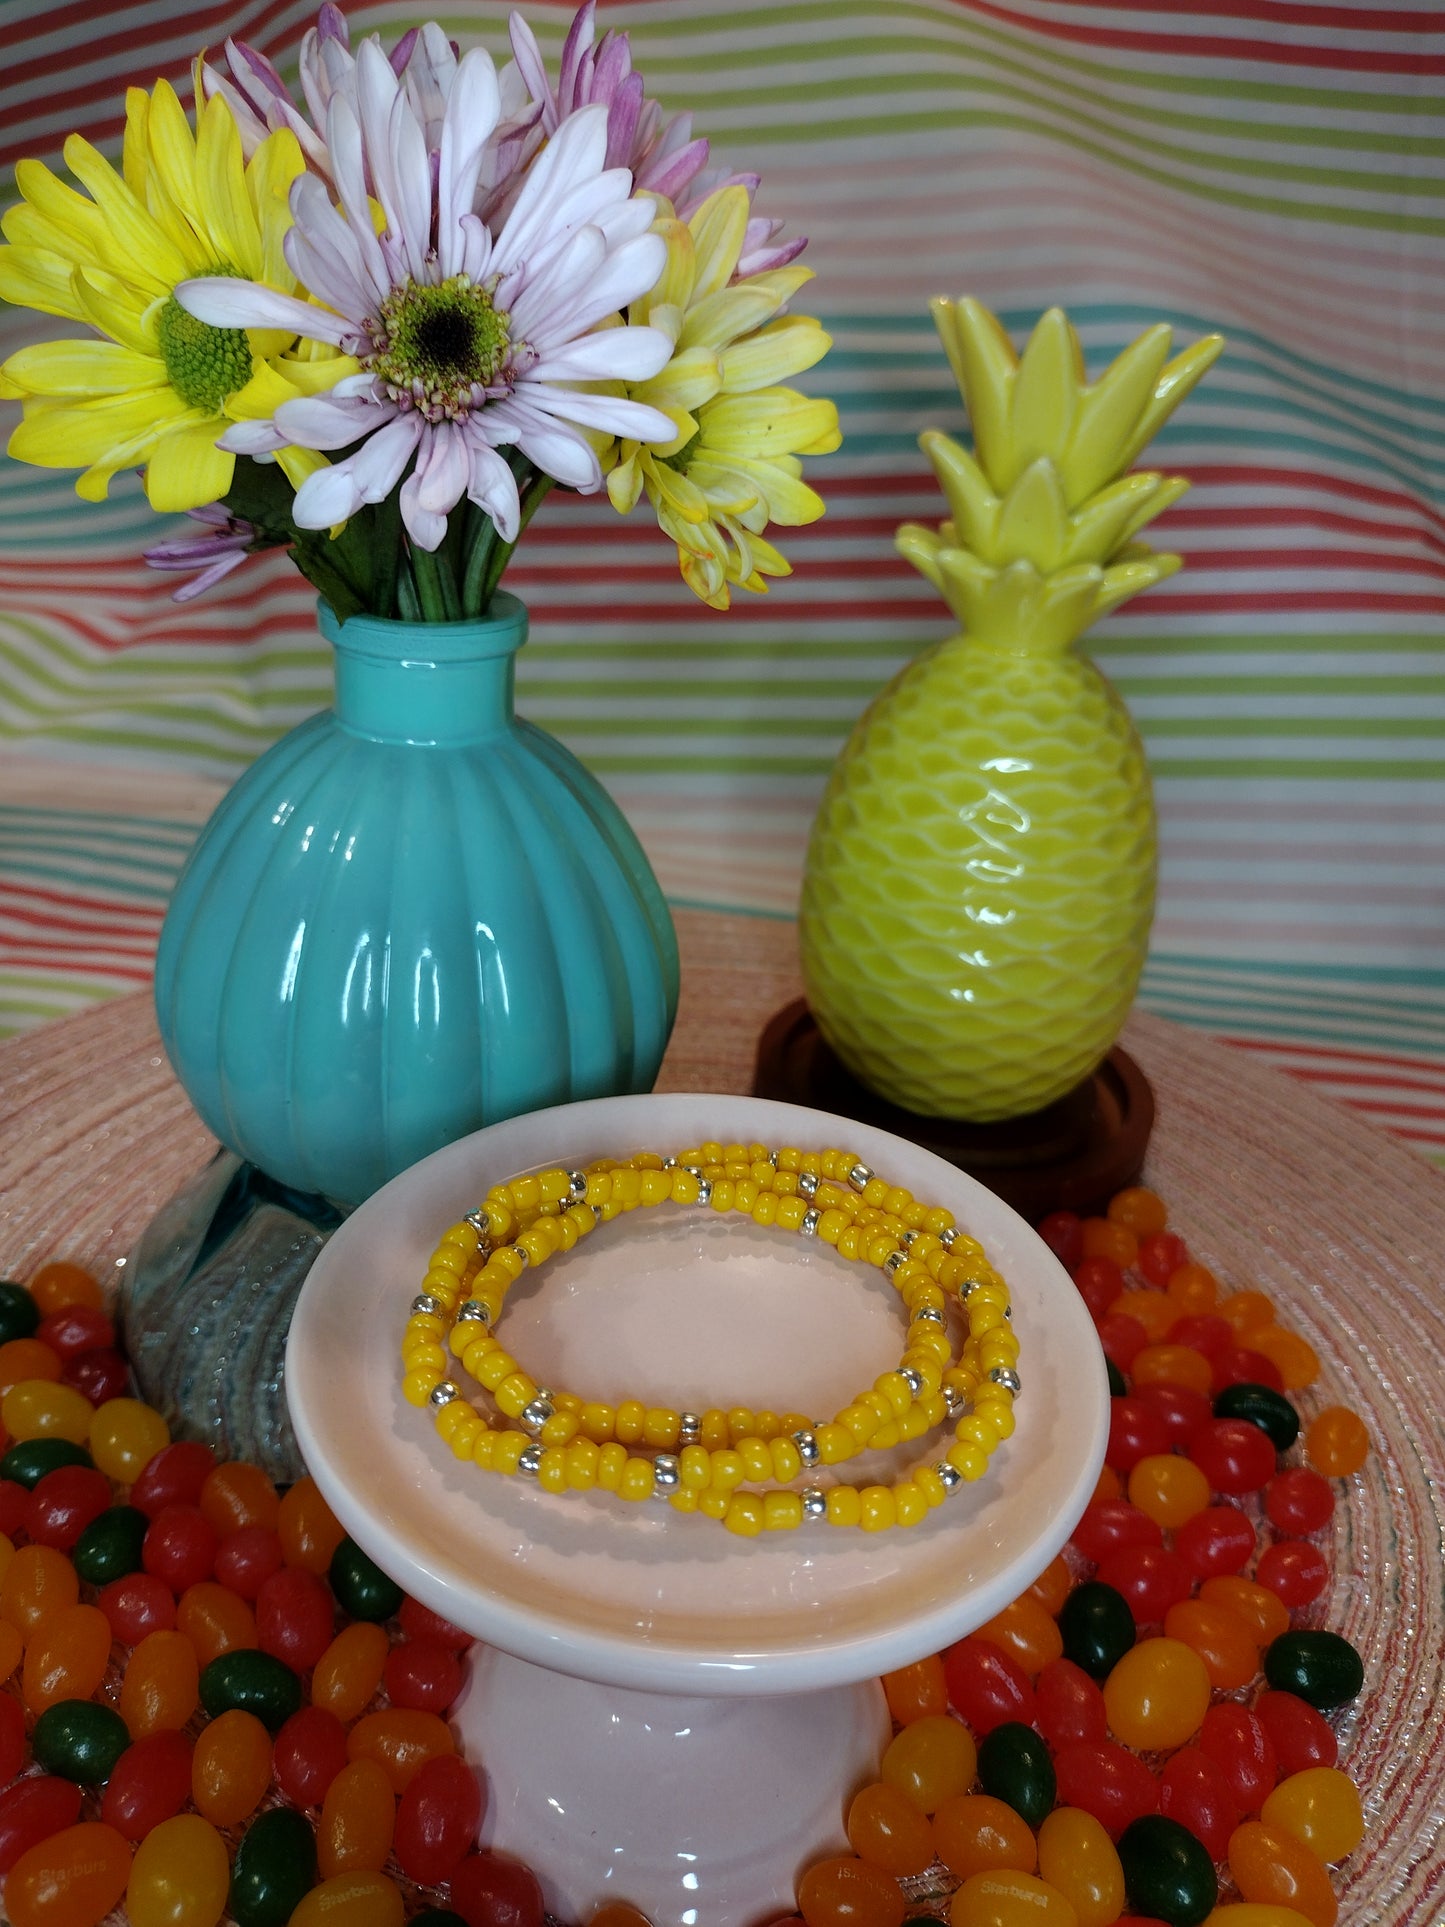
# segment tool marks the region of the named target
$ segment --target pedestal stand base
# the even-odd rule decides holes
[[[752,1089],[755,1095],[834,1112],[872,1124],[918,1144],[969,1173],[1033,1223],[1057,1208],[1088,1212],[1102,1206],[1112,1194],[1138,1180],[1154,1118],[1153,1095],[1141,1069],[1127,1053],[1116,1046],[1090,1078],[1057,1102],[1030,1115],[984,1125],[912,1114],[871,1093],[847,1071],[824,1040],[803,998],[777,1012],[760,1037]]]
[[[469,1686],[451,1715],[467,1758],[485,1769],[489,1796],[481,1843],[525,1860],[539,1872],[547,1911],[563,1921],[587,1921],[606,1900],[626,1902],[661,1927],[751,1927],[794,1910],[797,1880],[808,1865],[830,1853],[849,1851],[842,1821],[853,1792],[874,1777],[891,1728],[881,1686],[876,1680],[809,1693],[733,1699],[657,1695],[574,1679],[481,1645],[473,1650]]]
[[[293,1482],[304,1473],[286,1405],[283,1382],[285,1344],[295,1302],[313,1261],[343,1217],[327,1200],[290,1191],[231,1152],[222,1152],[153,1219],[124,1269],[119,1311],[121,1332],[141,1395],[164,1414],[174,1436],[203,1440],[221,1456],[257,1462],[277,1481]]]

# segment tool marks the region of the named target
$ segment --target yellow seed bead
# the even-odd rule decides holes
[[[444,1335],[446,1328],[440,1315],[433,1313],[416,1313],[408,1318],[403,1335],[403,1345],[414,1337],[420,1337],[440,1341]]]
[[[828,1490],[826,1497],[828,1524],[842,1527],[853,1527],[860,1523],[862,1510],[860,1494],[856,1488],[849,1486],[838,1486]]]
[[[713,1451],[710,1456],[711,1463],[710,1488],[716,1491],[730,1491],[743,1480],[745,1473],[743,1461],[736,1451],[725,1449]]]
[[[822,1212],[816,1234],[822,1242],[837,1247],[850,1222],[845,1213],[837,1209],[829,1209]]]
[[[955,1436],[960,1443],[975,1445],[986,1454],[991,1451],[996,1439],[991,1426],[977,1416],[971,1414],[959,1420],[955,1428]]]
[[[638,1399],[625,1399],[619,1403],[616,1414],[615,1437],[619,1443],[629,1446],[636,1444],[642,1440],[647,1407]]]
[[[472,1441],[472,1455],[474,1463],[483,1469],[495,1469],[495,1451],[498,1435],[489,1428],[483,1427]]]
[[[432,1254],[428,1268],[449,1271],[455,1279],[465,1271],[468,1259],[468,1252],[454,1245],[443,1241]]]
[[[541,1200],[542,1194],[539,1179],[535,1176],[524,1176],[511,1180],[505,1188],[515,1209],[519,1212],[534,1210]]]
[[[587,1187],[585,1201],[590,1205],[604,1206],[611,1200],[613,1185],[612,1174],[594,1171],[588,1174]]]
[[[730,1409],[727,1416],[729,1443],[736,1447],[743,1438],[755,1435],[756,1428],[754,1415],[751,1409],[738,1406]]]
[[[801,1472],[802,1464],[798,1450],[790,1438],[778,1436],[768,1442],[771,1459],[771,1475],[779,1484],[787,1484]]]
[[[893,1491],[896,1524],[902,1528],[912,1527],[926,1517],[929,1507],[927,1496],[916,1480],[916,1473],[913,1478],[904,1479],[894,1486]]]
[[[671,1173],[671,1192],[672,1200],[681,1205],[690,1205],[696,1203],[700,1193],[699,1181],[691,1172],[678,1168]]]
[[[537,1387],[534,1380],[524,1372],[515,1370],[494,1387],[494,1398],[500,1410],[508,1417],[518,1417],[536,1395]]]
[[[872,1448],[880,1450],[891,1448],[899,1444],[903,1437],[899,1422],[895,1421],[880,1427],[874,1434],[870,1443]]]
[[[887,1400],[895,1417],[901,1417],[913,1403],[913,1394],[899,1371],[892,1371],[883,1374],[874,1381],[873,1390]]]
[[[671,1173],[657,1169],[650,1169],[643,1172],[641,1180],[641,1202],[646,1206],[654,1207],[668,1200],[671,1196]]]
[[[553,1395],[553,1401],[557,1412],[575,1416],[579,1421],[584,1407],[584,1401],[575,1394],[564,1391],[555,1391]]]
[[[669,1504],[674,1510],[685,1513],[695,1513],[699,1508],[699,1495],[694,1489],[680,1488],[670,1495]]]
[[[526,1434],[511,1429],[493,1434],[496,1440],[493,1463],[496,1470],[506,1474],[515,1474],[521,1455],[532,1442]]]
[[[623,1168],[613,1173],[613,1198],[626,1210],[634,1209],[640,1204],[642,1193],[642,1179],[640,1173],[633,1169]]]
[[[402,1355],[404,1368],[409,1372],[432,1370],[438,1380],[446,1374],[448,1367],[448,1354],[444,1348],[437,1344],[414,1345],[405,1349]]]
[[[763,1527],[764,1509],[761,1499],[751,1494],[735,1494],[729,1504],[722,1522],[727,1530],[739,1536],[751,1537],[759,1535]]]
[[[404,1396],[411,1405],[420,1407],[426,1404],[431,1392],[440,1380],[433,1372],[409,1373],[404,1379],[402,1387]]]
[[[714,1181],[709,1203],[712,1210],[718,1213],[724,1213],[734,1208],[735,1190],[733,1181],[724,1176]]]
[[[751,1213],[753,1220],[759,1227],[769,1228],[776,1222],[778,1205],[780,1201],[775,1192],[767,1189],[759,1193]]]
[[[499,1271],[510,1282],[514,1282],[526,1268],[525,1262],[515,1243],[497,1250],[489,1262],[489,1267]]]
[[[880,1421],[878,1414],[860,1402],[856,1402],[840,1410],[835,1421],[848,1431],[858,1447],[866,1447]]]
[[[691,1445],[683,1448],[679,1456],[679,1475],[682,1486],[690,1490],[701,1491],[707,1489],[711,1476],[711,1458],[709,1452],[700,1445]]]
[[[755,1413],[754,1434],[768,1443],[783,1430],[782,1422],[778,1415],[769,1410],[763,1409]]]
[[[975,1404],[974,1416],[986,1422],[994,1432],[996,1441],[1001,1441],[1011,1436],[1016,1427],[1012,1404],[1001,1400],[980,1401]]]
[[[635,1503],[651,1498],[654,1486],[654,1474],[652,1461],[639,1457],[628,1457],[625,1463],[616,1489],[620,1498]]]
[[[497,1198],[489,1198],[483,1208],[483,1212],[487,1220],[488,1235],[494,1242],[509,1237],[515,1225],[515,1217],[509,1205]]]
[[[616,1410],[609,1405],[590,1401],[583,1408],[581,1415],[581,1428],[584,1436],[598,1444],[604,1444],[615,1436]]]
[[[944,1503],[948,1495],[948,1489],[932,1466],[925,1466],[916,1469],[912,1476],[913,1481],[924,1494],[926,1502],[930,1509],[935,1508]]]
[[[455,1399],[439,1409],[436,1414],[435,1425],[439,1435],[448,1440],[459,1430],[481,1422],[464,1399]]]
[[[763,1531],[789,1530],[801,1526],[803,1516],[801,1496],[795,1492],[783,1491],[771,1491],[763,1496]]]
[[[972,1481],[980,1477],[987,1467],[987,1456],[975,1444],[960,1442],[951,1446],[946,1455],[947,1462],[967,1480]]]
[[[697,1509],[707,1517],[719,1521],[725,1519],[731,1500],[731,1493],[710,1489],[698,1494]]]
[[[738,1443],[737,1452],[743,1464],[745,1477],[755,1483],[769,1479],[773,1476],[772,1455],[768,1443],[755,1436],[742,1438]]]
[[[642,1435],[645,1442],[655,1450],[670,1452],[677,1450],[680,1431],[680,1413],[669,1408],[648,1408],[644,1416]]]
[[[874,1532],[888,1529],[896,1523],[894,1495],[891,1488],[880,1485],[872,1485],[864,1488],[860,1494],[861,1509],[859,1523],[864,1532]]]
[[[732,1443],[727,1414],[718,1408],[710,1408],[701,1414],[699,1443],[710,1451],[727,1448]]]
[[[577,1416],[571,1413],[555,1411],[553,1416],[544,1423],[539,1436],[544,1447],[561,1447],[570,1443],[578,1434],[580,1428]]]
[[[629,1455],[624,1445],[615,1441],[602,1445],[598,1455],[596,1484],[603,1489],[613,1491],[618,1490]]]
[[[797,1231],[808,1208],[807,1203],[800,1196],[778,1198],[775,1221],[780,1228],[790,1231]]]
[[[599,1448],[591,1439],[582,1438],[573,1441],[566,1449],[567,1481],[570,1489],[584,1491],[593,1489],[597,1481]]]
[[[821,1462],[828,1465],[840,1463],[853,1456],[857,1448],[857,1442],[846,1426],[831,1421],[816,1428],[815,1436],[817,1440]]]
[[[481,1421],[472,1413],[469,1424],[459,1426],[447,1437],[447,1442],[453,1455],[460,1460],[471,1461],[473,1456],[473,1445],[478,1434],[484,1429]]]
[[[757,1182],[752,1176],[743,1176],[734,1181],[733,1209],[745,1214],[751,1214],[761,1193]]]
[[[570,1194],[570,1176],[559,1168],[555,1168],[539,1175],[537,1181],[542,1202],[557,1203]]]
[[[900,1442],[907,1443],[924,1435],[930,1428],[928,1417],[923,1406],[919,1404],[914,1406],[897,1421],[897,1429]]]
[[[564,1447],[549,1447],[543,1450],[538,1470],[538,1481],[543,1490],[554,1493],[563,1493],[568,1489],[567,1466],[567,1455]]]

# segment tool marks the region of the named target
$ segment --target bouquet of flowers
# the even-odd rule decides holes
[[[715,609],[790,569],[764,531],[815,521],[824,503],[802,479],[800,457],[838,447],[837,409],[782,384],[821,359],[830,340],[817,321],[787,311],[811,272],[795,263],[803,244],[752,211],[758,177],[710,169],[708,143],[646,95],[624,34],[595,35],[593,0],[574,17],[554,80],[525,21],[511,18],[512,59],[499,73],[485,50],[460,51],[434,22],[409,32],[388,52],[374,36],[353,50],[344,16],[327,0],[300,48],[300,101],[258,50],[227,40],[224,68],[196,59],[194,125],[170,83],[129,90],[121,172],[75,134],[63,151],[81,193],[33,159],[16,167],[22,203],[4,215],[0,296],[86,325],[94,335],[26,346],[0,366],[0,395],[24,404],[8,452],[43,467],[80,468],[78,495],[103,500],[117,471],[139,467],[153,508],[192,516],[195,531],[146,553],[152,566],[188,573],[177,599],[195,596],[259,549],[283,545],[337,613],[442,621],[482,615],[526,524],[552,488],[606,492],[623,515],[645,494],[693,592]]]

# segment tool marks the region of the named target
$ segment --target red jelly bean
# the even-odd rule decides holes
[[[471,1927],[543,1927],[543,1898],[539,1883],[529,1867],[502,1854],[477,1853],[465,1857],[452,1876],[449,1885],[449,1906]]]
[[[13,1539],[23,1526],[31,1495],[31,1490],[15,1481],[3,1480],[0,1484],[0,1532]]]
[[[1010,1722],[1032,1724],[1036,1710],[1035,1693],[1026,1673],[1012,1657],[989,1641],[970,1636],[947,1649],[943,1655],[949,1702],[979,1740],[998,1726]]]
[[[421,1768],[400,1797],[392,1846],[404,1874],[425,1887],[438,1885],[450,1878],[475,1843],[484,1810],[483,1791],[475,1772],[461,1759],[454,1756],[431,1759]]]
[[[1203,1579],[1242,1572],[1255,1550],[1256,1534],[1252,1522],[1239,1508],[1231,1505],[1207,1506],[1174,1529],[1174,1549],[1194,1577]]]
[[[109,1510],[113,1499],[109,1480],[93,1467],[61,1466],[43,1476],[32,1489],[23,1527],[32,1541],[69,1552],[89,1524]]]
[[[83,1794],[80,1785],[56,1777],[40,1776],[21,1780],[0,1794],[0,1876],[7,1875],[18,1859],[33,1846],[72,1825],[78,1820]]]
[[[1267,1435],[1258,1427],[1242,1419],[1219,1418],[1202,1427],[1190,1442],[1188,1455],[1206,1475],[1214,1491],[1229,1496],[1239,1496],[1264,1486],[1274,1472],[1276,1461],[1275,1447]]]
[[[1264,1726],[1250,1711],[1234,1702],[1219,1702],[1209,1707],[1200,1726],[1197,1746],[1219,1766],[1243,1814],[1256,1814],[1276,1782],[1277,1762],[1274,1746]]]
[[[1189,1439],[1213,1417],[1210,1399],[1202,1392],[1186,1386],[1163,1382],[1154,1382],[1135,1387],[1132,1396],[1153,1411],[1163,1422],[1169,1443],[1173,1447],[1187,1447]],[[1169,1343],[1176,1342],[1172,1334]]]
[[[110,1319],[100,1308],[81,1304],[74,1304],[62,1307],[43,1320],[34,1334],[35,1339],[50,1346],[63,1361],[91,1349],[115,1347],[116,1338],[115,1329]]]
[[[138,1842],[156,1826],[180,1812],[191,1796],[193,1743],[181,1732],[169,1730],[155,1732],[136,1741],[120,1756],[107,1783],[99,1817],[133,1843]]]
[[[1197,1313],[1184,1316],[1171,1327],[1168,1335],[1170,1343],[1183,1345],[1198,1352],[1212,1362],[1235,1346],[1235,1334],[1228,1322],[1214,1314]]]
[[[142,1545],[142,1561],[145,1570],[162,1579],[178,1594],[212,1577],[219,1540],[216,1530],[194,1505],[173,1502],[155,1513]]]
[[[1143,1458],[1165,1453],[1169,1450],[1170,1442],[1162,1417],[1137,1397],[1116,1397],[1110,1400],[1110,1420],[1105,1462],[1120,1474],[1127,1474]]]
[[[1339,1753],[1336,1735],[1326,1719],[1312,1706],[1294,1694],[1269,1688],[1260,1697],[1253,1710],[1256,1719],[1274,1747],[1280,1777],[1288,1777],[1311,1767],[1334,1767]]]
[[[1255,1571],[1256,1581],[1276,1594],[1283,1604],[1293,1610],[1311,1602],[1326,1589],[1330,1574],[1328,1562],[1318,1548],[1304,1541],[1288,1540],[1269,1547],[1261,1555]]]
[[[1248,1348],[1234,1346],[1216,1355],[1211,1361],[1213,1389],[1216,1394],[1232,1385],[1244,1383],[1264,1385],[1273,1390],[1283,1392],[1283,1379],[1277,1367],[1265,1356]]]
[[[172,1505],[196,1505],[205,1482],[217,1464],[215,1454],[209,1446],[197,1441],[176,1441],[160,1450],[143,1468],[131,1491],[129,1503],[153,1519],[166,1507]]]
[[[61,1375],[61,1383],[79,1392],[97,1407],[113,1399],[128,1395],[130,1388],[130,1375],[128,1363],[116,1349],[99,1348],[83,1352],[65,1362]]]
[[[1332,1518],[1335,1503],[1333,1491],[1328,1481],[1309,1467],[1294,1467],[1279,1473],[1271,1479],[1265,1493],[1265,1509],[1270,1521],[1281,1531],[1297,1536],[1304,1536],[1321,1530]]]
[[[1218,1763],[1196,1746],[1184,1746],[1166,1760],[1160,1779],[1160,1811],[1192,1832],[1216,1863],[1225,1861],[1230,1835],[1243,1817],[1235,1795]]]
[[[19,1700],[7,1693],[0,1693],[0,1783],[7,1784],[15,1778],[25,1761],[26,1743],[26,1727],[25,1712]]]
[[[151,1574],[141,1572],[124,1576],[106,1585],[99,1593],[97,1603],[109,1621],[116,1639],[124,1645],[134,1647],[153,1632],[173,1630],[176,1623],[176,1601],[170,1589],[163,1580]]]
[[[462,1661],[454,1651],[430,1640],[407,1640],[393,1647],[386,1660],[383,1673],[383,1685],[392,1705],[445,1713],[460,1693],[465,1677]]]
[[[273,1769],[277,1784],[286,1800],[299,1807],[320,1807],[333,1780],[348,1763],[346,1728],[334,1714],[315,1706],[306,1706],[286,1720],[275,1737],[273,1752]]]
[[[220,1584],[249,1602],[256,1600],[264,1583],[281,1570],[285,1562],[280,1536],[275,1530],[258,1525],[247,1525],[224,1536],[218,1547],[215,1564],[215,1575]]]
[[[405,1597],[397,1619],[406,1638],[432,1640],[457,1652],[467,1651],[475,1642],[473,1637],[411,1597]]]
[[[1058,1804],[1083,1809],[1099,1821],[1114,1840],[1135,1820],[1159,1811],[1160,1784],[1138,1755],[1112,1741],[1073,1743],[1061,1749],[1055,1757]]]
[[[1162,1621],[1169,1607],[1189,1597],[1192,1587],[1190,1571],[1177,1554],[1161,1546],[1136,1545],[1124,1547],[1108,1556],[1098,1567],[1096,1578],[1120,1593],[1129,1605],[1137,1625]]]
[[[1065,1657],[1048,1662],[1041,1670],[1035,1683],[1036,1711],[1034,1724],[1051,1749],[1056,1752],[1066,1745],[1079,1742],[1103,1742],[1107,1737],[1107,1716],[1104,1698],[1099,1686],[1080,1666]]]
[[[1073,1543],[1086,1558],[1096,1563],[1124,1547],[1142,1545],[1163,1546],[1163,1529],[1158,1523],[1126,1500],[1095,1500],[1086,1509],[1073,1534]]]
[[[1098,1334],[1101,1346],[1107,1358],[1121,1371],[1127,1374],[1138,1352],[1150,1342],[1148,1332],[1137,1319],[1122,1313],[1112,1313],[1098,1323]]]
[[[1065,1268],[1072,1272],[1080,1263],[1083,1257],[1082,1220],[1077,1213],[1062,1210],[1048,1214],[1037,1227],[1038,1235]]]
[[[1126,1289],[1124,1274],[1116,1262],[1106,1257],[1085,1258],[1071,1269],[1073,1281],[1096,1323],[1106,1318],[1109,1307]]]
[[[1147,1236],[1140,1241],[1136,1263],[1138,1269],[1152,1285],[1164,1287],[1175,1271],[1188,1261],[1188,1248],[1182,1238],[1166,1230]]]
[[[311,1670],[329,1647],[335,1633],[335,1604],[329,1587],[323,1579],[301,1567],[286,1567],[263,1582],[256,1599],[256,1623],[260,1650],[281,1660],[297,1673]]]

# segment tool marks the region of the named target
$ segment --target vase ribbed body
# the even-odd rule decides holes
[[[1066,1094],[1101,1062],[1118,1035],[1138,987],[1153,913],[1156,861],[1152,792],[1142,747],[1122,701],[1091,663],[1071,651],[1010,651],[957,636],[908,665],[866,712],[838,760],[814,825],[807,861],[800,924],[803,970],[811,1010],[833,1051],[873,1091],[915,1113],[983,1122],[1029,1114]]]
[[[640,846],[609,796],[561,744],[512,713],[514,655],[526,636],[526,611],[514,597],[497,595],[487,622],[427,625],[357,618],[340,625],[323,604],[320,625],[336,651],[336,709],[306,721],[265,753],[230,791],[203,832],[177,884],[158,948],[155,1001],[165,1050],[201,1118],[222,1141],[282,1184],[352,1205],[422,1156],[481,1125],[554,1103],[651,1088],[676,1011],[677,953],[670,917]]]

